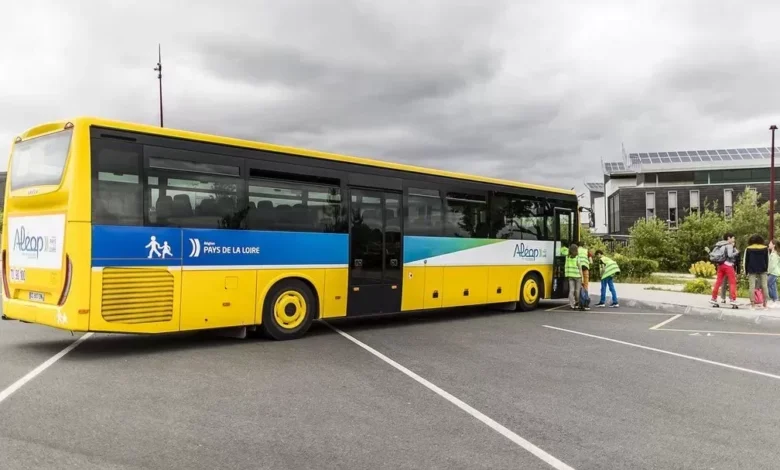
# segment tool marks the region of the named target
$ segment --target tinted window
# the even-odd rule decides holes
[[[497,195],[492,198],[491,209],[492,216],[491,220],[492,230],[491,237],[501,239],[536,240],[542,240],[551,239],[553,218],[551,209],[545,201],[510,195]]]
[[[487,222],[487,204],[484,196],[460,193],[448,193],[446,201],[447,207],[445,215],[445,236],[452,237],[475,238],[480,238],[487,237],[489,229]]]
[[[526,199],[512,199],[513,224],[512,239],[529,240],[546,240],[545,227],[545,215],[544,206],[538,201]]]
[[[192,161],[154,157],[149,157],[149,168],[155,168],[204,173],[229,176],[240,176],[240,169],[238,166],[209,163],[196,162]]]
[[[102,139],[92,139],[92,215],[93,223],[112,225],[142,225],[142,188],[140,178],[140,170],[142,149],[140,145],[125,142]]]
[[[442,203],[438,190],[425,190],[410,188],[408,192],[407,207],[407,213],[405,225],[405,235],[428,236],[442,236]]]
[[[72,128],[15,144],[11,157],[11,190],[42,185],[59,185],[63,174],[72,136]]]
[[[306,232],[329,232],[346,233],[346,220],[342,211],[340,186],[324,185],[304,182],[268,180],[249,180],[249,206],[246,225],[248,229],[257,230],[297,231]]]
[[[146,202],[148,223],[152,225],[180,227],[212,228],[240,229],[247,212],[244,196],[245,182],[239,178],[156,169],[150,168],[147,172]]]
[[[510,197],[501,195],[495,195],[491,201],[491,238],[503,239],[507,239],[511,238],[513,229],[512,206]]]

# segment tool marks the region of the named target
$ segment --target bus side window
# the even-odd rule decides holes
[[[94,224],[141,226],[143,221],[142,210],[142,189],[139,172],[142,152],[142,146],[132,143],[95,138],[92,142],[92,219]]]

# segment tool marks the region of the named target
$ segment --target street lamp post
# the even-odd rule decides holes
[[[774,169],[775,165],[775,132],[777,129],[777,125],[771,125],[770,128],[772,135],[772,141],[770,165],[770,173],[769,218],[769,236],[770,240],[774,239],[774,212],[775,190],[775,173]]]
[[[164,128],[163,121],[163,107],[162,84],[162,70],[161,51],[161,47],[158,43],[158,61],[157,65],[154,70],[158,72],[159,90],[159,97],[160,119],[160,126]]]

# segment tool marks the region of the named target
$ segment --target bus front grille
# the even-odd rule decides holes
[[[166,268],[104,268],[103,273],[101,312],[103,319],[108,322],[131,324],[162,322],[171,321],[173,314],[174,290],[174,277]]]

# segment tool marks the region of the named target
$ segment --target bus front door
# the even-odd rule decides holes
[[[565,277],[565,257],[561,251],[564,246],[567,250],[562,251],[566,253],[573,240],[573,211],[570,209],[555,207],[554,232],[554,248],[555,252],[554,256],[553,275],[552,298],[567,298],[569,293],[568,283]]]
[[[401,308],[402,288],[402,249],[401,222],[403,214],[401,208],[401,193],[354,188],[350,188],[350,257],[347,314],[352,316],[356,315],[399,312]]]

